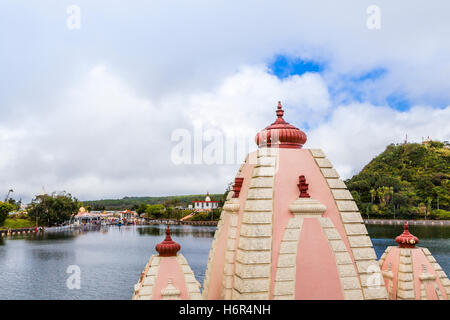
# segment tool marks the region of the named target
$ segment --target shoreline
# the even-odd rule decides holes
[[[413,220],[393,219],[363,219],[365,224],[368,225],[403,225],[405,221],[407,221],[409,225],[419,225],[440,226],[450,226],[450,220]]]

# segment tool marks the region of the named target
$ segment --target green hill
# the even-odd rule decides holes
[[[154,205],[155,204],[162,204],[166,206],[186,206],[186,207],[194,201],[201,201],[205,199],[205,195],[204,194],[200,195],[189,195],[173,196],[151,197],[125,197],[121,199],[108,199],[87,201],[83,201],[83,206],[88,206],[93,210],[120,210],[131,209],[135,210],[142,204]],[[214,201],[222,201],[224,196],[223,194],[210,194],[211,200]]]
[[[448,142],[429,141],[421,144],[415,143],[397,145],[391,144],[379,155],[363,168],[361,172],[345,182],[352,194],[364,218],[394,218],[425,219],[450,219],[450,147]]]

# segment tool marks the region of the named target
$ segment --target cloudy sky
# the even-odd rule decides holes
[[[83,201],[91,199],[202,193],[222,193],[233,178],[242,159],[237,153],[234,163],[209,163],[175,164],[173,157],[177,132],[190,133],[193,141],[197,131],[204,134],[203,148],[207,148],[212,131],[234,140],[246,141],[275,119],[274,111],[278,100],[283,102],[286,120],[304,130],[309,138],[305,148],[322,148],[345,180],[356,173],[388,144],[403,142],[407,133],[409,141],[421,142],[423,137],[450,141],[450,3],[445,1],[313,1],[188,1],[48,0],[2,0],[0,4],[0,197],[13,187],[15,198],[28,201],[44,187],[46,191],[68,191]],[[374,15],[366,9],[374,3],[380,8],[380,29],[368,29],[367,20]],[[68,10],[72,4],[80,9],[80,29],[76,27],[74,11]]]

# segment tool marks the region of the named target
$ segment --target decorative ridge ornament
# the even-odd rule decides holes
[[[161,295],[164,300],[179,300],[180,292],[181,294],[180,290],[173,285],[173,281],[172,278],[169,278],[168,280],[168,284],[165,288],[161,290]]]
[[[155,248],[156,248],[156,250],[159,254],[159,256],[166,257],[172,256],[176,256],[178,251],[181,249],[180,244],[172,240],[170,233],[170,229],[169,225],[167,225],[166,234],[166,238],[162,242],[157,244]]]
[[[326,210],[326,206],[319,201],[315,199],[309,198],[297,198],[295,201],[288,206],[290,212],[291,211],[294,215],[313,216],[319,216],[323,214]]]
[[[409,222],[405,221],[404,226],[404,232],[400,235],[395,238],[395,241],[399,244],[400,248],[415,248],[415,246],[419,241],[418,237],[415,236],[410,233],[408,229],[408,223]]]
[[[238,212],[240,207],[239,200],[240,199],[236,198],[233,197],[225,203],[223,207],[223,210],[229,211],[233,213],[234,213]]]
[[[241,190],[244,178],[240,177],[236,177],[235,180],[235,182],[233,186],[233,198],[238,198]]]
[[[299,189],[300,193],[299,197],[302,198],[310,198],[310,196],[308,192],[308,188],[309,184],[307,182],[306,184],[306,179],[304,175],[300,175],[299,178],[299,184],[297,184],[297,185]]]
[[[279,100],[276,112],[277,117],[276,121],[262,130],[256,135],[255,140],[256,144],[260,147],[264,147],[295,148],[300,149],[307,140],[306,134],[302,131],[294,126],[288,123],[283,119],[284,111],[282,108],[281,102]]]

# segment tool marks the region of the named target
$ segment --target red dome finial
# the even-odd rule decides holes
[[[284,109],[283,111],[281,101],[278,101],[278,105],[277,107],[276,114],[279,119],[283,117],[284,113]],[[282,118],[283,122],[285,121]]]
[[[289,124],[283,119],[284,111],[282,108],[281,102],[279,100],[276,112],[277,117],[276,121],[258,133],[255,138],[256,144],[260,147],[269,147],[292,148],[302,148],[303,144],[306,142],[307,138],[305,133],[294,126]]]
[[[159,256],[167,257],[170,256],[176,256],[181,247],[180,246],[177,242],[173,241],[170,235],[170,229],[169,225],[167,225],[166,234],[166,238],[162,242],[157,244],[155,248],[156,248],[156,250],[159,254]]]
[[[415,236],[410,233],[408,229],[408,223],[409,222],[405,221],[404,226],[404,231],[401,235],[397,236],[395,240],[399,244],[400,248],[414,248],[415,246],[419,241],[419,239]]]

